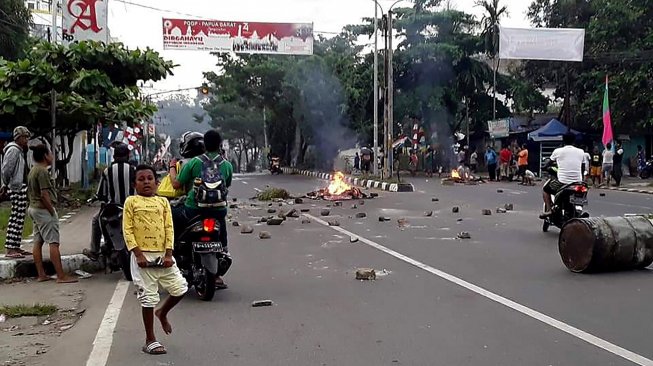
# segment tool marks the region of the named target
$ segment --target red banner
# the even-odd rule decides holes
[[[163,42],[165,50],[201,50],[215,52],[226,52],[272,54],[312,55],[313,51],[313,25],[309,23],[275,23],[241,22],[208,20],[169,19],[163,18]]]

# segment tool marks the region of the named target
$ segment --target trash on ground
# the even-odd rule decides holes
[[[232,224],[232,226],[237,227],[241,226],[240,225],[238,221],[233,221]]]
[[[407,219],[403,218],[401,218],[397,220],[398,225],[400,228],[405,227],[409,224],[408,223]]]
[[[241,229],[241,233],[244,234],[250,234],[254,232],[254,230],[252,226],[248,225],[243,225]]]
[[[259,238],[262,239],[271,239],[271,235],[270,233],[265,231],[261,231],[259,234]]]
[[[387,217],[380,216],[379,219],[378,217],[379,222],[383,222],[390,221],[391,219]]]
[[[496,213],[507,213],[507,210],[504,208],[499,207],[499,208],[496,209]]]
[[[74,272],[79,278],[83,279],[87,279],[92,277],[92,274],[89,273],[85,271],[78,269],[79,270],[75,270]]]
[[[359,238],[354,236],[353,236],[351,237],[350,238],[350,243],[355,243],[359,241]]]
[[[365,218],[367,217],[366,213],[362,212],[360,212],[356,214],[356,218]]]
[[[458,233],[457,237],[460,239],[471,239],[471,236],[469,232],[463,232],[465,231]]]
[[[375,280],[376,278],[376,274],[374,269],[370,268],[358,268],[356,272],[356,279],[359,280]]]
[[[607,195],[605,193],[601,193],[599,194],[601,197],[605,197]]]
[[[439,198],[435,198],[435,197],[430,200],[433,202],[439,202]]]
[[[460,210],[461,209],[457,206],[454,206],[452,209],[452,213],[458,213]]]
[[[380,195],[378,193],[370,193],[370,198],[376,198]]]
[[[501,189],[498,189],[497,192],[498,193],[502,193],[505,192]]]
[[[276,213],[277,210],[273,208],[270,208],[266,211],[269,213]]]
[[[266,307],[271,306],[274,304],[272,300],[255,300],[257,301],[253,301],[251,305],[253,307]]]
[[[514,206],[511,202],[510,204],[505,204],[504,206],[505,210],[510,211],[514,210]]]
[[[328,223],[329,226],[340,226],[340,222],[337,220],[329,220]]]
[[[302,208],[301,207],[300,212],[305,213],[310,212],[310,209],[308,208]]]
[[[295,198],[294,201],[295,204],[303,204],[304,202],[302,198]]]
[[[330,214],[330,210],[326,209],[322,209],[320,213],[322,217],[323,216],[329,216]]]
[[[337,200],[334,204],[335,207],[340,207],[342,206],[342,202],[338,201]]]
[[[280,225],[283,223],[284,219],[279,217],[274,217],[276,218],[268,219],[267,221],[267,225],[276,226]]]
[[[285,189],[277,188],[267,188],[257,194],[257,199],[261,201],[270,201],[278,199],[287,199],[291,196]]]
[[[482,214],[487,216],[492,215],[492,210],[488,209],[482,209],[481,214],[482,212]]]
[[[310,219],[306,218],[304,219],[302,219],[301,223],[304,224],[310,224],[312,221]]]
[[[424,216],[429,217],[433,216],[433,211],[428,211],[424,213]]]
[[[355,204],[353,204],[351,208],[352,209],[356,209],[359,207]]]

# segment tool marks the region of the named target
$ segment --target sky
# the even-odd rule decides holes
[[[373,0],[185,0],[110,0],[108,19],[111,36],[131,48],[142,48],[149,47],[161,53],[162,57],[179,65],[174,70],[175,75],[154,84],[144,92],[149,93],[175,89],[199,86],[203,80],[203,71],[217,71],[216,58],[203,51],[164,51],[162,44],[162,18],[205,19],[232,21],[273,22],[313,22],[315,33],[325,32],[337,33],[347,24],[360,24],[363,17],[374,17]],[[501,21],[502,26],[517,27],[530,27],[525,15],[530,0],[503,0],[503,4],[507,5],[509,16]],[[482,9],[474,6],[474,0],[452,0],[455,9],[481,16]],[[394,0],[378,0],[386,12]],[[400,2],[397,6],[411,6],[409,1]],[[155,10],[150,8],[163,9],[168,11]]]

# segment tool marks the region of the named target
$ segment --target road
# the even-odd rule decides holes
[[[255,226],[255,231],[268,230],[273,238],[265,241],[230,227],[230,249],[236,261],[227,277],[230,288],[217,294],[213,302],[199,302],[191,291],[171,316],[175,332],[170,336],[159,335],[170,354],[156,357],[139,352],[144,339],[139,306],[130,287],[124,300],[107,306],[119,313],[113,336],[96,343],[95,348],[108,350],[107,365],[436,365],[652,365],[653,353],[647,336],[653,332],[653,323],[647,322],[653,297],[649,282],[653,275],[650,270],[590,275],[573,274],[564,267],[557,251],[557,230],[543,234],[538,216],[541,205],[540,188],[490,182],[474,186],[441,186],[437,180],[414,179],[415,193],[384,193],[353,210],[347,201],[342,207],[331,207],[331,219],[337,218],[341,227],[328,227],[318,214],[329,202],[311,201],[301,206],[311,208],[311,224],[291,219],[279,227]],[[653,212],[653,196],[609,191],[604,198],[594,189],[589,196],[592,216]],[[242,176],[235,180],[231,195],[243,201],[268,184],[302,194],[324,185],[324,181],[295,176],[262,176]],[[77,344],[80,352],[62,355],[61,364],[71,364],[90,353],[95,331]],[[353,276],[357,267],[373,267],[382,274],[377,281],[356,281]],[[260,210],[239,209],[232,215],[241,223],[254,222],[267,208]],[[106,315],[85,320],[88,329],[108,330]],[[93,301],[106,304],[114,294],[103,286]],[[273,307],[251,308],[251,301],[270,298],[275,303]],[[512,202],[516,210],[505,214],[494,213],[494,208]],[[470,232],[471,240],[454,239],[460,230]],[[350,218],[357,212],[367,212],[366,219]],[[493,210],[491,217],[480,214],[485,207]],[[104,366],[101,356],[88,364]],[[379,215],[392,218],[390,222],[378,222]],[[460,206],[459,214],[451,213],[452,206]],[[400,217],[407,221],[405,228],[398,225]],[[424,212],[433,210],[433,217],[425,217]],[[361,239],[350,244],[350,235]]]

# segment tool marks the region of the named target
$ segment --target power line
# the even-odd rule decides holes
[[[171,13],[191,17],[207,20],[213,20],[212,18],[208,18],[200,15],[181,12],[174,10],[165,9],[138,3],[133,2],[126,0],[114,0],[114,1],[129,5],[157,11]],[[320,31],[314,30],[313,33],[322,34],[326,34],[337,35],[341,32],[324,31]]]

